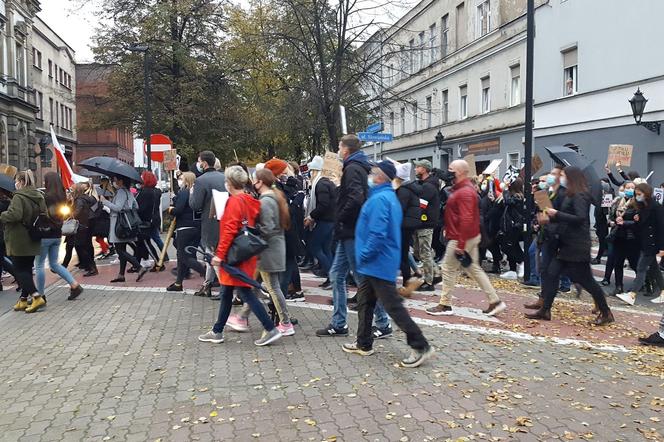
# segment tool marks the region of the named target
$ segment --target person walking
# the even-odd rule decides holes
[[[414,162],[417,181],[421,188],[419,192],[420,202],[423,212],[420,225],[415,231],[417,252],[419,259],[422,264],[422,271],[424,282],[419,288],[418,291],[429,292],[436,290],[434,286],[443,279],[435,275],[435,264],[432,246],[433,236],[433,230],[437,226],[440,215],[440,186],[439,179],[431,173],[433,167],[429,160],[421,160]]]
[[[338,191],[335,227],[334,235],[337,242],[334,258],[330,272],[330,279],[333,290],[333,312],[330,324],[326,327],[316,331],[316,336],[348,336],[347,317],[348,313],[346,280],[351,270],[356,279],[359,286],[363,277],[356,272],[355,241],[355,230],[360,210],[366,199],[368,191],[368,178],[371,168],[367,156],[361,149],[361,143],[358,137],[352,133],[342,137],[339,143],[339,154],[343,159],[343,165],[341,181]],[[375,313],[376,327],[374,331],[374,337],[382,338],[390,336],[392,332],[389,320],[381,304],[377,302]]]
[[[24,311],[28,313],[32,313],[43,307],[46,303],[45,299],[36,289],[33,278],[33,265],[35,261],[35,257],[41,254],[41,241],[32,239],[26,226],[32,226],[38,215],[48,213],[44,197],[40,191],[35,188],[35,180],[32,171],[26,170],[18,173],[15,178],[16,191],[7,210],[0,214],[0,221],[4,226],[4,235],[7,255],[11,257],[14,268],[14,275],[21,290],[20,298],[14,306],[14,311]],[[32,303],[28,305],[28,297],[32,297]]]
[[[608,251],[608,244],[607,239],[609,231],[608,221],[609,211],[609,207],[604,207],[602,203],[599,205],[595,205],[594,213],[595,223],[594,227],[598,239],[599,245],[598,251],[596,257],[590,262],[594,265],[601,264],[602,257],[606,255]],[[610,195],[612,201],[613,199],[614,193],[609,181],[606,177],[601,179],[602,193],[602,197],[604,198]]]
[[[145,267],[141,267],[140,262],[136,257],[127,251],[127,244],[131,242],[135,242],[138,238],[118,238],[116,231],[116,227],[120,213],[129,210],[138,209],[138,205],[134,197],[127,188],[128,178],[117,176],[113,178],[113,185],[115,189],[115,194],[112,201],[107,200],[103,200],[103,205],[110,210],[110,221],[109,240],[114,246],[119,259],[119,272],[117,276],[109,282],[114,283],[118,283],[125,282],[125,276],[126,266],[128,262],[136,268],[140,268],[138,273],[137,282],[139,282],[148,271],[149,269]]]
[[[526,318],[540,320],[551,320],[551,308],[556,297],[559,280],[562,273],[567,274],[573,282],[578,283],[591,294],[599,314],[593,322],[596,325],[605,325],[615,321],[606,301],[604,292],[594,278],[591,266],[590,207],[592,198],[589,193],[587,181],[582,171],[577,167],[570,166],[563,170],[560,180],[562,186],[566,188],[566,196],[560,210],[550,208],[546,210],[546,217],[540,217],[540,223],[549,223],[557,225],[555,242],[550,245],[554,253],[548,269],[543,273],[542,284],[542,293],[544,297],[544,302],[541,308],[532,314],[526,314]]]
[[[634,218],[637,213],[637,204],[634,198],[635,190],[635,184],[630,181],[624,184],[624,189],[621,195],[614,204],[609,215],[609,222],[611,226],[611,232],[610,239],[611,244],[609,257],[606,265],[604,278],[600,284],[607,287],[610,283],[611,271],[615,276],[615,295],[624,293],[624,284],[623,280],[624,272],[624,264],[626,259],[632,269],[636,271],[638,263],[640,250],[637,238],[637,227]]]
[[[190,189],[189,206],[193,211],[201,213],[201,238],[200,243],[207,253],[214,253],[218,244],[220,227],[213,204],[213,191],[216,190],[222,192],[226,191],[224,174],[214,168],[216,159],[214,153],[210,151],[203,151],[199,153],[196,169],[201,175],[197,177],[193,187]],[[211,289],[216,279],[214,267],[206,263],[206,274],[204,282],[201,287],[194,295],[211,297]]]
[[[523,181],[519,178],[517,178],[509,184],[507,192],[503,192],[502,197],[502,205],[503,211],[500,224],[501,240],[501,248],[507,257],[509,265],[509,271],[499,276],[503,279],[516,280],[523,275],[524,252],[520,244],[523,238],[524,226],[527,218],[526,213],[525,200],[523,192]]]
[[[142,260],[149,260],[151,256],[155,262],[159,259],[160,253],[163,248],[163,242],[160,237],[159,233],[161,222],[161,191],[156,188],[157,180],[155,175],[151,172],[147,171],[143,171],[141,175],[142,184],[135,184],[138,191],[136,195],[136,201],[138,205],[138,213],[142,223],[137,244],[137,257]],[[152,241],[154,241],[159,250],[153,246]],[[131,269],[137,271],[141,269]],[[146,266],[150,267],[149,262]]]
[[[183,291],[183,281],[192,269],[197,272],[203,277],[205,277],[206,271],[205,266],[197,260],[195,255],[187,251],[188,246],[196,247],[200,244],[201,230],[201,213],[193,211],[190,206],[189,201],[190,190],[194,185],[196,178],[192,172],[185,172],[181,174],[178,182],[179,190],[173,200],[173,207],[169,208],[169,213],[175,217],[176,229],[177,269],[176,281],[167,287],[167,291]]]
[[[438,305],[425,309],[428,314],[436,316],[454,314],[451,304],[451,292],[454,288],[460,272],[463,260],[465,270],[476,282],[485,293],[489,302],[489,307],[482,312],[489,316],[495,316],[506,309],[506,304],[500,300],[488,277],[481,267],[479,261],[479,247],[481,239],[478,195],[468,176],[469,172],[469,164],[463,160],[454,160],[449,167],[449,173],[454,175],[454,186],[446,206],[445,215],[445,235],[448,242],[443,262],[443,285],[441,297]]]
[[[249,181],[249,175],[239,166],[231,166],[225,170],[225,187],[230,195],[220,222],[219,242],[210,265],[218,266],[227,260],[229,250],[235,238],[245,223],[250,227],[255,227],[260,211],[260,202],[245,192],[245,188]],[[236,289],[244,303],[248,304],[251,310],[262,324],[265,330],[261,338],[253,343],[258,346],[264,346],[274,342],[282,337],[281,332],[277,329],[267,313],[264,306],[255,295],[248,284],[235,278],[221,268],[219,278],[221,285],[221,296],[217,322],[210,331],[198,337],[199,341],[218,344],[224,342],[223,331],[229,318],[232,306],[233,294]],[[258,258],[254,256],[235,266],[250,277],[254,275]]]
[[[88,186],[83,183],[79,183],[74,185],[72,192],[73,211],[71,217],[78,221],[78,228],[75,234],[71,235],[71,239],[75,245],[79,261],[80,268],[86,270],[85,277],[96,276],[98,272],[94,259],[94,251],[90,226],[90,222],[93,211],[93,207],[99,203],[95,198],[87,194]]]
[[[104,199],[112,200],[115,192],[108,178],[106,177],[102,177],[100,183],[97,193],[98,199],[103,206],[94,222],[93,233],[95,240],[99,245],[101,250],[97,257],[100,259],[105,259],[115,254],[114,247],[105,240],[105,239],[109,237],[110,225],[110,210],[101,203]]]
[[[257,266],[261,278],[272,300],[279,318],[278,330],[284,336],[291,336],[296,333],[291,322],[284,294],[280,285],[280,274],[286,270],[286,245],[284,233],[290,226],[291,220],[287,202],[283,194],[275,187],[276,179],[271,171],[266,168],[256,172],[256,178],[253,189],[259,194],[260,210],[257,225],[262,239],[266,241],[268,246],[259,256]],[[251,310],[249,304],[244,304],[239,314],[230,316],[226,325],[234,330],[242,332],[248,331],[248,318]],[[260,297],[260,292],[255,294]]]
[[[322,273],[326,279],[319,287],[326,289],[331,288],[329,273],[333,258],[332,249],[336,200],[336,186],[329,178],[322,176],[324,159],[316,155],[308,165],[312,180],[310,190],[310,196],[306,209],[304,223],[305,227],[311,231],[307,245],[311,255],[317,259]]]
[[[362,277],[358,289],[358,323],[357,340],[353,343],[347,343],[342,346],[343,351],[363,355],[373,355],[373,345],[372,320],[378,299],[399,327],[405,332],[408,344],[412,350],[411,354],[400,362],[403,367],[417,367],[433,355],[434,349],[427,341],[404,307],[396,289],[397,272],[401,261],[401,251],[402,207],[392,187],[391,181],[397,176],[395,166],[389,161],[381,161],[372,169],[368,179],[370,188],[368,198],[360,212],[355,234],[355,254],[357,261],[357,271]]]

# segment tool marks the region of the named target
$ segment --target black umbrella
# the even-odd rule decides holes
[[[225,271],[232,277],[241,281],[255,288],[267,293],[267,289],[263,287],[261,283],[255,280],[248,275],[243,271],[237,268],[226,263],[222,262],[219,266]],[[202,255],[204,259],[207,263],[211,263],[212,255],[206,252],[198,247],[188,246],[184,249],[189,253]]]
[[[16,190],[15,186],[15,182],[13,178],[9,177],[8,175],[2,174],[0,172],[0,188],[9,192],[13,192]]]
[[[554,161],[564,166],[575,166],[582,170],[585,176],[595,205],[601,204],[602,198],[602,189],[601,182],[593,164],[587,158],[571,148],[563,146],[544,147],[548,152]]]
[[[136,182],[142,183],[139,172],[134,167],[115,158],[107,157],[93,157],[80,162],[78,165],[88,170],[110,176],[118,176],[126,178]]]

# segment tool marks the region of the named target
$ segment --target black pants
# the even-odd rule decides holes
[[[197,261],[196,256],[186,251],[186,247],[190,246],[197,247],[200,242],[200,230],[196,228],[187,228],[177,231],[176,250],[177,248],[177,272],[176,283],[180,285],[191,269],[199,273],[203,278],[205,277],[206,269],[204,265]]]
[[[94,256],[94,248],[92,242],[92,238],[90,229],[84,226],[80,225],[75,240],[75,246],[81,268],[88,270],[95,269]]]
[[[33,278],[33,268],[35,257],[33,256],[12,256],[11,258],[14,266],[14,275],[21,289],[21,298],[26,299],[37,292]]]
[[[358,319],[357,346],[363,349],[371,349],[373,345],[372,323],[377,299],[381,302],[387,313],[406,335],[408,345],[415,350],[423,350],[430,347],[421,330],[412,319],[402,304],[402,298],[398,295],[395,283],[364,275],[359,286],[357,294],[358,304]]]
[[[614,242],[613,249],[614,260],[613,261],[613,270],[615,274],[615,283],[616,287],[623,287],[624,264],[626,259],[628,261],[630,266],[633,270],[637,269],[639,258],[639,250],[637,240],[629,240],[621,238],[616,238]]]
[[[439,260],[442,259],[445,253],[445,244],[442,240],[441,236],[442,232],[442,227],[436,227],[433,231],[432,246],[435,256],[435,260]],[[412,237],[412,231],[411,234]]]
[[[576,262],[562,261],[557,258],[553,258],[549,264],[548,271],[543,273],[542,288],[542,292],[544,299],[544,309],[550,309],[552,306],[557,293],[561,274],[565,274],[570,278],[572,282],[579,284],[587,291],[591,294],[596,305],[601,313],[605,314],[609,312],[609,308],[603,291],[594,278],[590,264],[590,262]]]
[[[125,242],[115,243],[115,248],[118,255],[119,262],[119,275],[124,276],[127,262],[131,263],[135,268],[140,268],[140,261],[134,256],[128,253],[126,249],[128,244]]]
[[[411,269],[409,259],[409,253],[412,242],[413,232],[415,231],[409,230],[402,230],[401,233],[402,237],[401,250],[401,257],[400,268],[402,276],[404,286],[411,277]]]
[[[520,245],[521,235],[519,229],[515,229],[506,233],[501,236],[501,242],[500,247],[505,254],[509,263],[509,267],[511,271],[517,271],[517,266],[524,261],[524,252]]]

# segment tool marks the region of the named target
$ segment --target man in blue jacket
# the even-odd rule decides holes
[[[413,350],[410,356],[400,362],[405,367],[416,367],[420,365],[432,355],[434,350],[429,344],[402,304],[402,300],[397,291],[396,282],[400,261],[402,209],[390,182],[397,176],[395,166],[389,161],[382,161],[373,167],[368,178],[369,196],[366,202],[362,207],[355,230],[355,251],[357,271],[362,276],[357,295],[359,323],[356,342],[342,345],[345,352],[367,356],[373,354],[372,320],[377,300],[382,303],[387,313],[406,334],[408,344]]]

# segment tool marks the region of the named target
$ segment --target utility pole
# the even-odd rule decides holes
[[[526,202],[527,214],[533,213],[534,203],[531,190],[532,160],[533,146],[533,85],[534,63],[534,17],[534,0],[527,0],[527,7],[526,72],[526,92],[525,115],[524,176],[524,193]],[[526,224],[525,248],[524,273],[524,278],[529,279],[531,270],[530,267],[530,260],[527,258],[532,240],[532,228],[530,220]]]
[[[152,113],[150,105],[150,98],[151,94],[150,85],[150,71],[149,46],[145,44],[133,44],[127,49],[130,51],[143,53],[144,87],[145,111],[145,140],[147,160],[147,169],[151,171],[151,144],[152,122]]]

